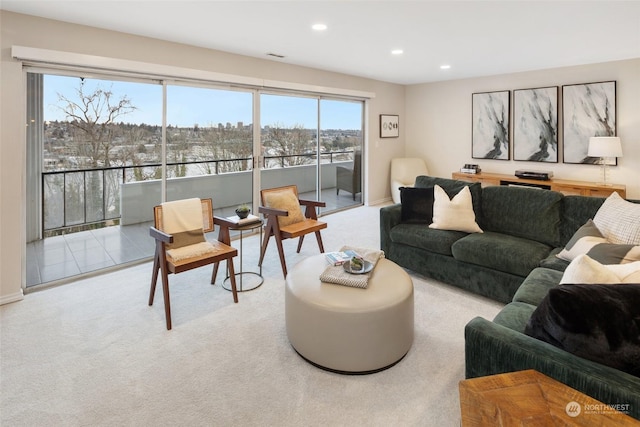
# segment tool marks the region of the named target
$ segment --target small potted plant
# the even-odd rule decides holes
[[[250,212],[250,208],[247,204],[243,204],[239,206],[235,209],[235,211],[236,215],[241,219],[246,219]]]

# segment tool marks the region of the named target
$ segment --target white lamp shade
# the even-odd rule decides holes
[[[622,151],[620,137],[590,137],[587,155],[591,157],[622,157]]]

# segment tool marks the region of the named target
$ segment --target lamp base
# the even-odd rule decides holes
[[[612,186],[612,183],[609,182],[609,166],[607,163],[605,158],[601,158],[600,161],[602,172],[602,181],[597,183],[599,184],[597,185],[606,186]]]

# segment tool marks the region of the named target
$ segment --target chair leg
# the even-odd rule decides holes
[[[324,248],[320,231],[316,231],[315,233],[319,248],[321,253],[323,253],[325,252]]]
[[[287,272],[286,261],[285,261],[283,245],[282,244],[282,240],[279,235],[275,235],[274,237],[275,237],[277,247],[279,255],[284,277],[286,280]]]
[[[171,330],[172,328],[170,305],[169,285],[168,280],[168,275],[166,267],[166,261],[162,267],[161,265],[161,274],[163,287],[163,291],[165,311],[167,330]]]
[[[238,303],[238,299],[236,283],[236,277],[234,269],[233,260],[233,258],[228,258],[227,261],[227,267],[229,271],[230,278],[232,291],[233,295],[234,303]]]
[[[300,253],[303,241],[305,236],[303,234],[299,239],[297,249],[297,253]]]
[[[156,287],[157,280],[158,276],[158,271],[160,268],[159,261],[159,257],[157,253],[156,254],[154,258],[152,277],[150,290],[150,294],[148,304],[150,306],[153,304]]]
[[[258,266],[261,266],[265,255],[269,240],[271,236],[272,235],[267,232],[266,232],[263,239],[259,261]]]

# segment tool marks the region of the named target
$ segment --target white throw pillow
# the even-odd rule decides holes
[[[446,192],[438,185],[434,185],[434,192],[433,215],[433,221],[428,228],[436,229],[461,231],[471,233],[481,233],[483,232],[475,221],[475,214],[473,210],[472,200],[472,196],[468,186],[465,186],[457,195],[450,199]]]
[[[637,261],[625,264],[611,265],[604,266],[613,272],[620,278],[622,283],[640,283],[640,261]]]
[[[596,213],[593,219],[593,222],[607,240],[612,243],[623,244],[640,245],[640,204],[629,202],[620,197],[617,192],[613,192],[605,201]]]
[[[573,259],[566,269],[559,284],[615,284],[621,282],[620,278],[613,272],[601,264],[586,255],[582,254]]]
[[[569,265],[566,269],[559,284],[610,284],[633,283],[640,283],[640,261],[625,264],[607,265],[603,265],[584,254],[576,257]]]

